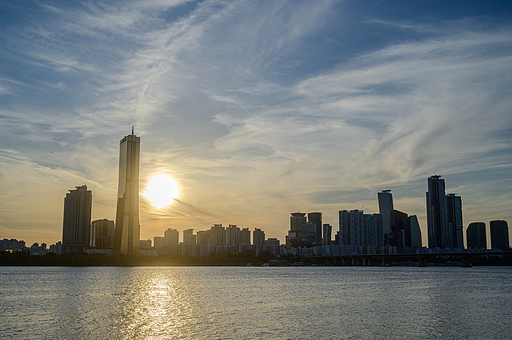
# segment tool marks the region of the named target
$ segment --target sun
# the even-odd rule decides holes
[[[172,203],[174,199],[179,196],[179,188],[177,183],[171,178],[163,174],[159,174],[161,175],[156,175],[151,178],[147,186],[146,191],[142,195],[146,197],[151,203],[155,207],[159,208],[163,208]]]

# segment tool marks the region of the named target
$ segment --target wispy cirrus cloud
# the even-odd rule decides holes
[[[68,190],[84,181],[94,186],[95,218],[114,218],[118,141],[135,124],[137,134],[142,136],[142,186],[154,173],[167,172],[174,176],[183,188],[181,201],[155,220],[150,205],[141,205],[143,238],[158,235],[174,221],[179,229],[206,229],[207,216],[223,216],[224,222],[267,228],[267,235],[282,238],[288,228],[288,211],[324,211],[325,220],[336,226],[336,210],[365,207],[376,212],[375,192],[385,186],[410,199],[409,213],[423,214],[424,179],[434,172],[471,182],[484,181],[484,173],[498,173],[511,166],[510,69],[511,25],[493,23],[484,16],[429,21],[420,15],[390,19],[390,14],[359,7],[350,2],[314,1],[255,3],[251,1],[141,1],[98,3],[85,1],[79,4],[50,2],[35,4],[23,12],[8,8],[22,19],[5,25],[0,34],[0,62],[4,67],[0,74],[0,131],[5,138],[0,146],[23,157],[23,162],[5,154],[0,180],[6,183],[28,166],[27,174],[60,200]],[[33,184],[32,179],[8,190],[17,198]],[[3,226],[27,224],[1,214]],[[476,186],[457,185],[466,195]],[[43,225],[58,234],[59,223]],[[470,196],[469,205],[476,208],[478,196]],[[62,214],[62,206],[55,203],[54,216]],[[508,195],[499,198],[511,202]]]

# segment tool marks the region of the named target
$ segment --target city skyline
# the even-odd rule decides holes
[[[92,220],[116,218],[119,139],[133,125],[141,138],[140,192],[144,191],[153,176],[164,173],[179,183],[179,196],[167,208],[155,208],[145,196],[140,197],[140,239],[152,238],[168,228],[201,230],[216,222],[260,229],[283,242],[289,228],[289,212],[322,212],[322,221],[337,231],[338,211],[359,209],[371,214],[379,212],[377,192],[392,190],[395,208],[418,217],[424,245],[428,245],[425,199],[427,177],[440,173],[446,181],[446,193],[456,193],[463,201],[463,232],[471,222],[512,221],[512,115],[512,69],[512,4],[479,1],[471,3],[314,1],[255,3],[246,0],[235,3],[180,1],[169,4],[142,1],[99,3],[91,2],[28,1],[22,3],[0,2],[0,135],[0,237],[52,244],[62,239],[64,193],[78,185],[86,185],[94,193]]]

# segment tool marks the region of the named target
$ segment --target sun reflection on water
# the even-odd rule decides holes
[[[184,283],[179,273],[156,269],[149,271],[138,271],[134,268],[133,279],[137,280],[120,289],[123,298],[119,300],[116,310],[119,310],[119,315],[112,317],[116,324],[112,327],[124,333],[122,338],[182,338],[186,335],[181,331],[186,328],[185,324],[191,319],[190,310],[190,290]]]

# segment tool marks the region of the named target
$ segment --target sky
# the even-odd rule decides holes
[[[390,188],[396,209],[418,217],[425,247],[427,243],[425,195],[429,175],[443,175],[448,192],[462,196],[464,228],[470,223],[502,219],[512,222],[512,7],[511,1],[177,1],[60,1],[0,0],[0,237],[51,244],[61,240],[64,198],[68,191],[86,183],[93,196],[92,219],[115,219],[118,173],[119,141],[133,129],[141,139],[141,193],[153,176],[164,173],[178,182],[180,195],[172,204],[159,210],[142,195],[140,201],[141,240],[161,236],[166,228],[206,230],[215,223],[263,229],[267,236],[285,240],[292,212],[323,212],[323,222],[338,230],[338,210],[364,209],[365,213],[378,213],[377,192]]]

